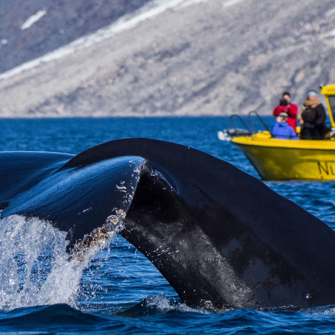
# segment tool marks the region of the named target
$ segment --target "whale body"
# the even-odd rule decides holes
[[[47,220],[55,227],[67,233],[70,254],[82,243],[91,239],[98,232],[115,229],[147,257],[169,282],[184,303],[192,307],[273,309],[278,308],[304,308],[335,303],[335,232],[324,223],[292,202],[277,194],[260,181],[242,172],[228,163],[192,148],[172,143],[147,139],[124,139],[101,144],[76,155],[39,152],[0,152],[0,205],[2,218],[15,214]]]

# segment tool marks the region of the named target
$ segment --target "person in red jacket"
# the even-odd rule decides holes
[[[286,112],[288,116],[287,121],[288,125],[292,127],[295,133],[296,133],[296,125],[297,121],[298,107],[295,103],[291,103],[291,97],[289,92],[283,92],[282,94],[282,98],[279,102],[279,106],[278,104],[273,111],[273,115],[277,117],[282,112]]]

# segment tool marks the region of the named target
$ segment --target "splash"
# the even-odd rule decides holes
[[[22,307],[65,303],[76,308],[76,300],[79,293],[79,284],[84,270],[95,256],[111,239],[113,234],[102,243],[96,244],[80,258],[70,257],[66,251],[67,244],[66,233],[52,227],[50,223],[35,218],[27,219],[22,216],[14,215],[0,220],[0,310],[11,310]]]

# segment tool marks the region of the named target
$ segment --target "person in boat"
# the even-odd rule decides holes
[[[277,117],[275,122],[272,127],[271,132],[272,137],[276,139],[291,139],[298,140],[298,137],[297,137],[295,132],[291,126],[289,126],[287,121],[288,119],[288,114],[285,112],[281,112]]]
[[[277,117],[283,112],[287,113],[287,121],[288,125],[292,127],[296,135],[296,127],[298,111],[298,106],[295,104],[291,102],[291,97],[289,92],[286,91],[282,93],[282,98],[279,102],[279,104],[275,107],[273,111],[273,115]]]
[[[319,140],[324,140],[326,131],[327,128],[325,124],[326,116],[325,108],[318,98],[317,91],[311,90],[307,92],[307,97],[300,111],[299,117],[299,121],[301,125],[300,139]]]

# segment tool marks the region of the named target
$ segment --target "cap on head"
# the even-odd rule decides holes
[[[288,118],[286,117],[288,116],[286,112],[282,112],[278,115],[284,118]]]
[[[309,90],[307,93],[307,96],[312,95],[312,96],[317,97],[317,92],[313,90]]]

